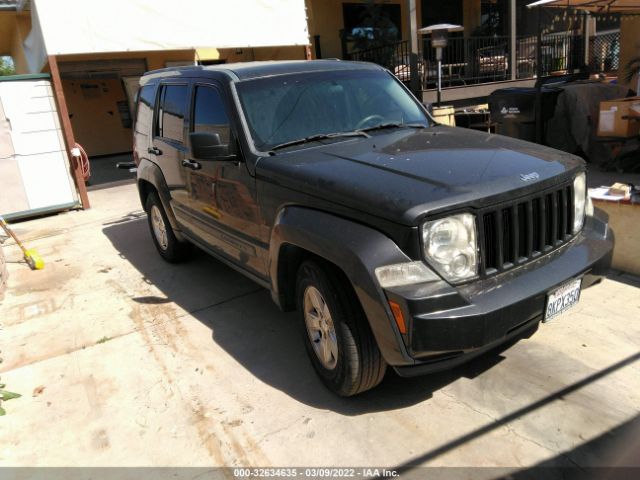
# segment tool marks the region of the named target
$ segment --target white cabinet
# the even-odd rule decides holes
[[[79,204],[75,185],[72,178],[52,89],[50,81],[40,76],[34,78],[22,77],[0,77],[0,214],[9,218],[19,218],[47,212],[53,212],[70,208]]]

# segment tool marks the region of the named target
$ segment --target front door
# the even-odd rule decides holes
[[[210,160],[201,160],[192,156],[187,159],[189,201],[190,209],[194,216],[193,224],[198,229],[195,233],[216,250],[262,277],[266,274],[265,267],[261,259],[267,246],[259,242],[260,217],[256,197],[255,180],[250,174],[239,150],[219,86],[211,84],[197,84],[193,87],[191,104],[193,108],[190,118],[189,132],[202,132],[217,133],[223,145],[229,145],[229,152],[237,155],[234,159],[224,158]]]

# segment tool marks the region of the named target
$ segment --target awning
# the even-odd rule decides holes
[[[309,44],[305,4],[304,0],[170,0],[32,0],[32,32],[25,43],[33,57],[30,66],[33,70],[49,55],[142,51],[195,49],[201,47],[230,48],[242,48],[295,45],[305,45]]]
[[[597,13],[636,13],[640,14],[640,0],[540,0],[526,5],[529,7],[541,7],[572,8],[591,11]]]

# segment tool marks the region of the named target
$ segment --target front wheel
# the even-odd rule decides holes
[[[314,368],[327,387],[341,396],[350,396],[370,389],[378,385],[382,380],[386,371],[386,364],[380,353],[361,306],[351,286],[333,266],[306,260],[299,268],[297,280],[297,305],[306,349]]]

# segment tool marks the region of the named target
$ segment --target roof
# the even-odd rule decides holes
[[[199,47],[225,49],[296,46],[302,47],[309,44],[309,38],[305,0],[235,0],[231,2],[219,0],[189,0],[180,2],[175,0],[30,0],[37,18],[36,27],[31,38],[31,45],[26,53],[46,51],[46,55],[109,54],[116,52],[139,52],[181,50],[192,50]],[[42,66],[43,59],[41,54],[33,63],[34,70]],[[17,10],[21,9],[29,0],[17,0]]]
[[[322,71],[369,70],[382,70],[380,66],[371,63],[342,61],[341,60],[317,60],[265,61],[223,64],[210,66],[204,66],[169,68],[148,72],[145,76],[149,78],[164,76],[172,72],[182,75],[187,75],[191,73],[205,74],[209,72],[223,72],[239,80],[245,80],[278,75]]]

